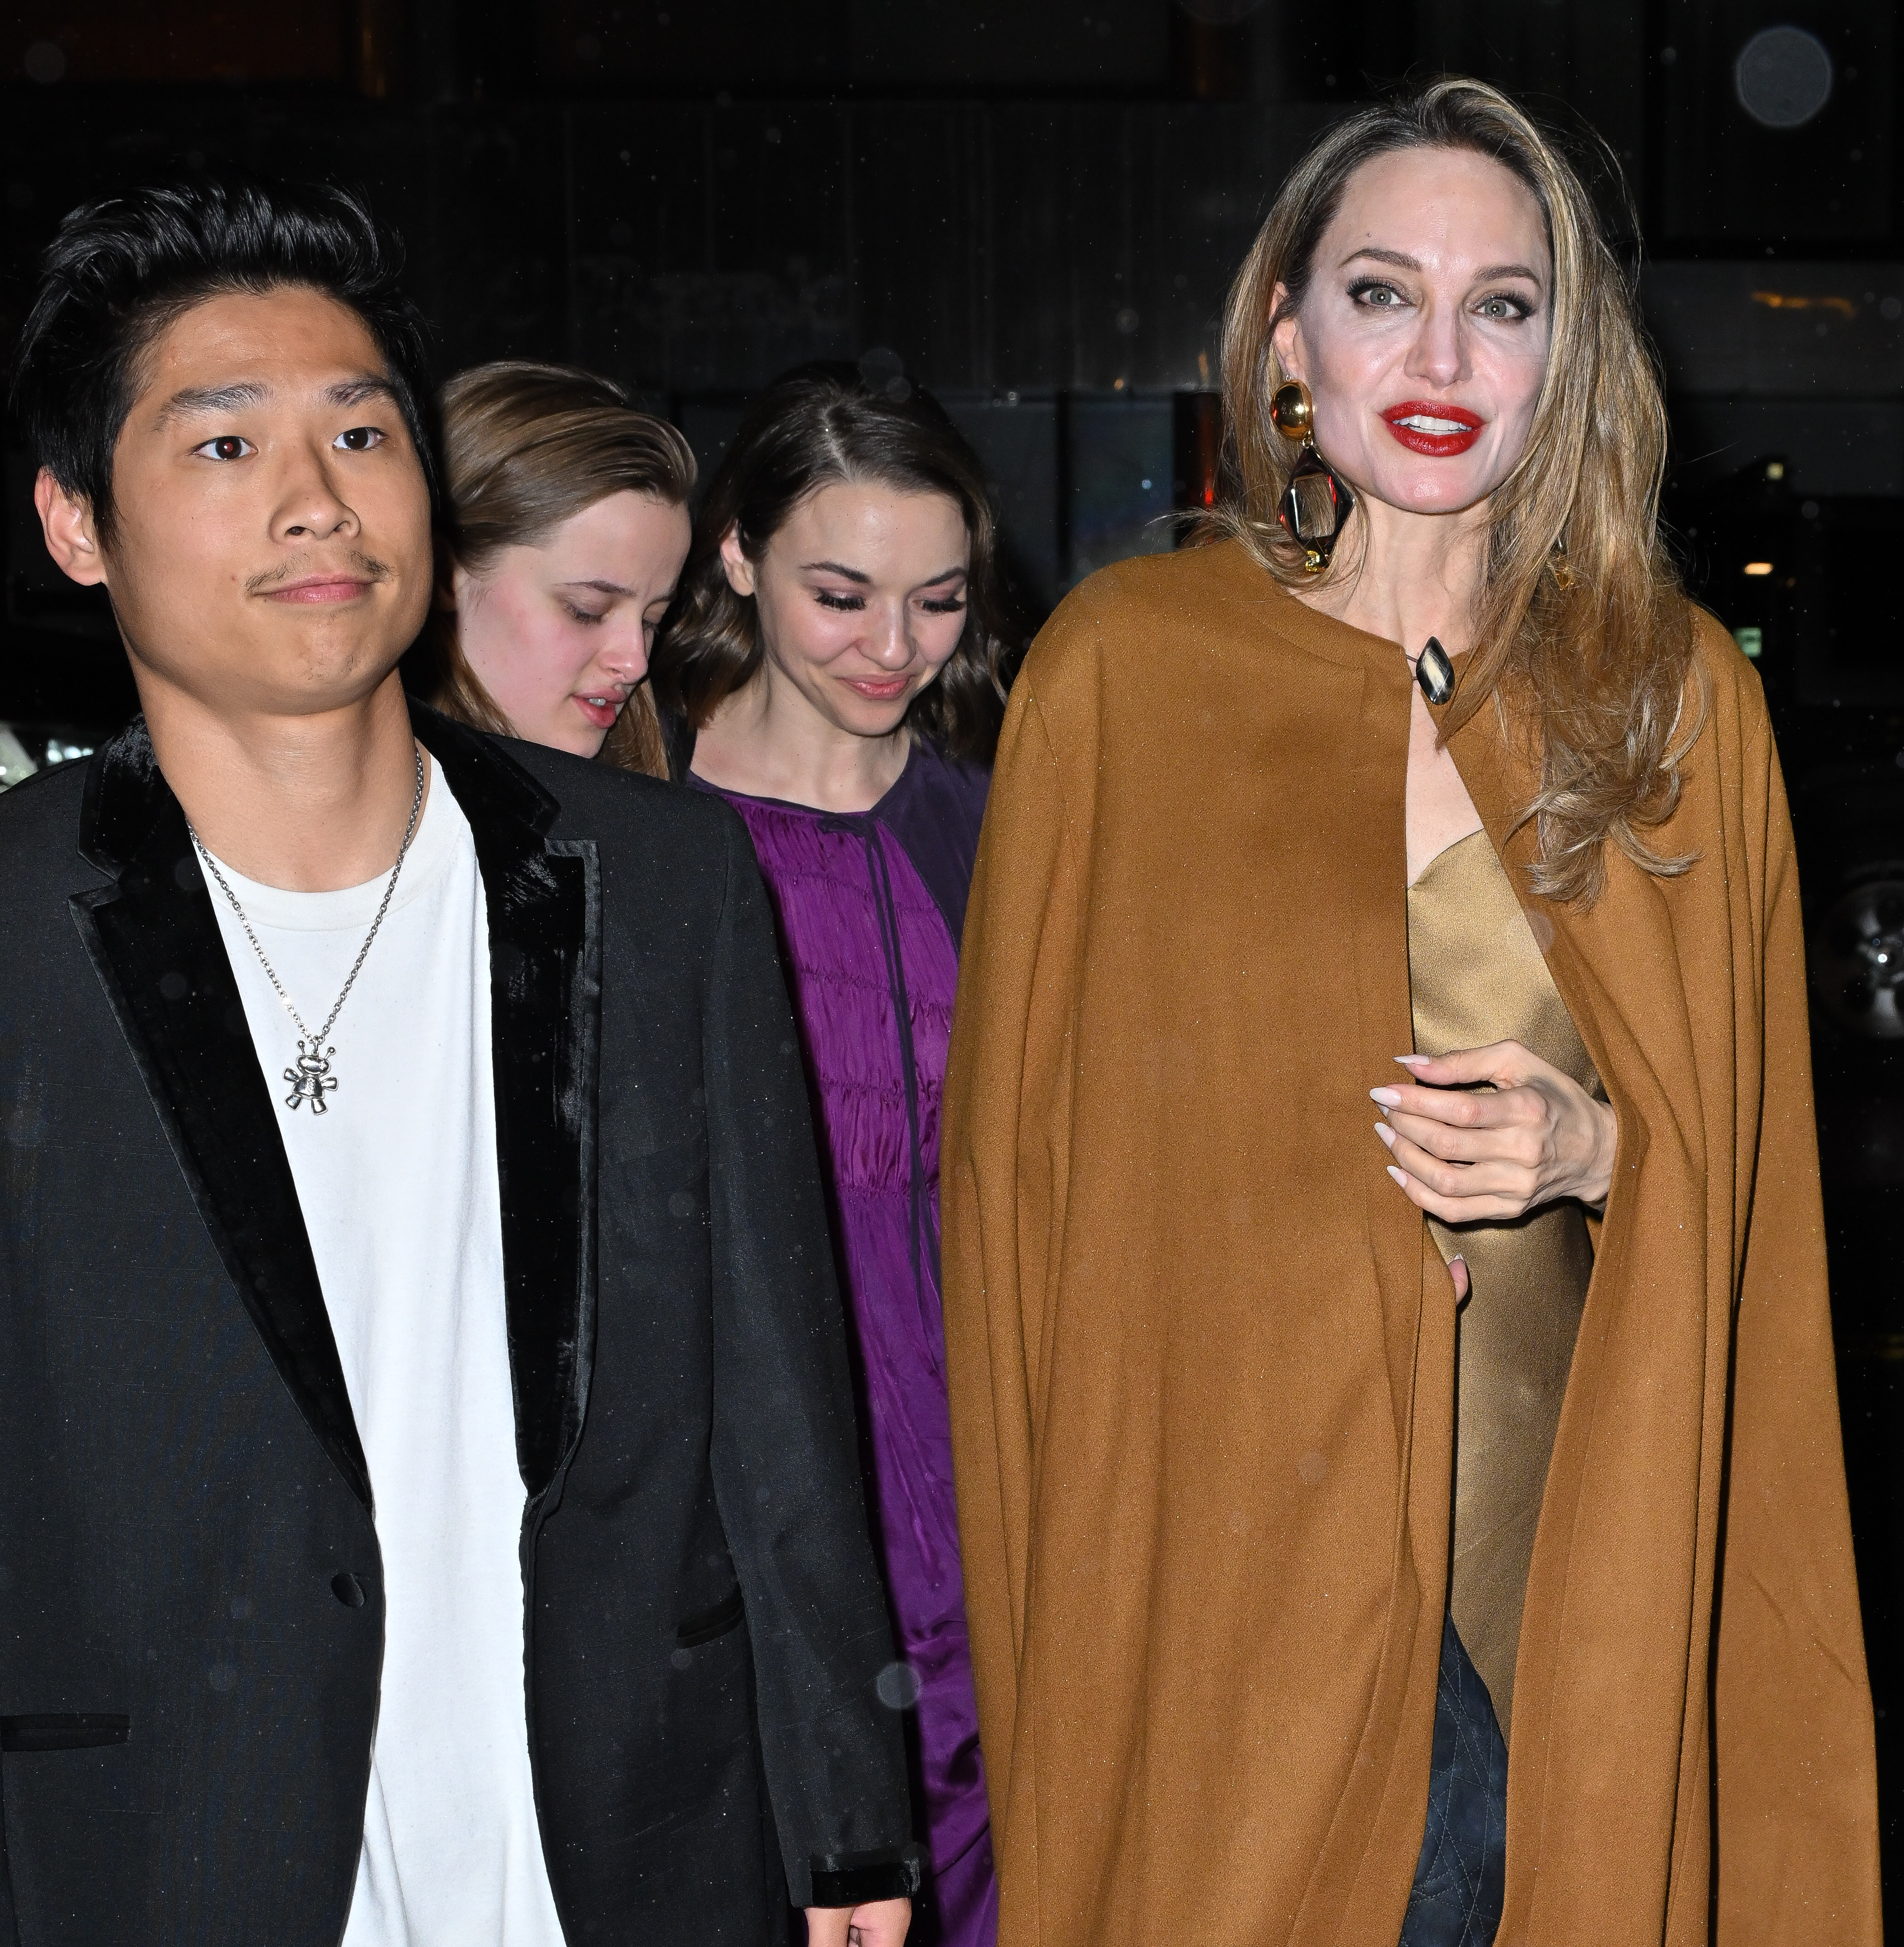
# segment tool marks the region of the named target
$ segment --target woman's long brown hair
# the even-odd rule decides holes
[[[1497,160],[1530,190],[1543,212],[1553,262],[1550,359],[1522,458],[1490,501],[1484,580],[1471,655],[1441,731],[1444,742],[1491,698],[1537,760],[1541,784],[1520,821],[1535,820],[1540,842],[1535,889],[1554,899],[1592,900],[1603,887],[1608,842],[1648,872],[1671,876],[1692,862],[1654,851],[1645,835],[1672,813],[1680,792],[1679,766],[1705,717],[1705,680],[1692,657],[1691,611],[1660,537],[1658,515],[1667,425],[1659,379],[1642,333],[1633,286],[1614,255],[1586,186],[1562,152],[1507,95],[1476,81],[1448,78],[1404,91],[1350,116],[1321,137],[1286,182],[1233,286],[1225,317],[1222,369],[1230,488],[1206,525],[1239,540],[1273,576],[1291,587],[1305,583],[1300,553],[1275,518],[1296,452],[1270,423],[1269,400],[1285,378],[1271,335],[1307,296],[1316,250],[1354,171],[1373,156],[1416,146],[1470,150]]]
[[[679,744],[677,767],[684,768],[692,737],[725,700],[754,679],[764,658],[755,601],[732,590],[720,554],[723,538],[735,530],[745,555],[756,562],[796,506],[828,484],[873,481],[902,494],[943,494],[959,508],[970,543],[964,628],[954,654],[909,707],[906,722],[947,756],[991,763],[1003,712],[1007,629],[998,567],[996,519],[980,460],[936,399],[900,376],[873,385],[852,367],[816,363],[781,375],[754,403],[711,482],[676,600],[654,647],[652,688]]]
[[[451,379],[440,394],[449,551],[457,565],[478,576],[506,546],[536,545],[568,518],[619,491],[635,491],[675,506],[686,504],[695,483],[695,460],[685,439],[673,426],[633,408],[622,390],[607,379],[577,369],[520,361],[500,361],[470,369]],[[425,665],[414,676],[426,700],[447,714],[491,735],[517,735],[460,649],[454,610],[434,610],[417,651]],[[645,683],[633,692],[601,747],[601,760],[623,769],[665,778],[669,767],[649,685]]]

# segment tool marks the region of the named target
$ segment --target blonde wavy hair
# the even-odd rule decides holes
[[[1540,787],[1517,822],[1535,822],[1540,847],[1533,884],[1543,896],[1590,902],[1603,887],[1608,842],[1650,874],[1676,875],[1693,862],[1655,851],[1646,838],[1678,803],[1680,762],[1698,736],[1707,704],[1706,677],[1692,658],[1692,611],[1662,543],[1657,518],[1668,430],[1659,379],[1639,323],[1636,298],[1577,172],[1524,110],[1495,88],[1452,77],[1406,90],[1348,116],[1318,140],[1286,181],[1233,286],[1224,318],[1221,377],[1226,423],[1226,491],[1205,526],[1237,540],[1282,583],[1304,585],[1300,550],[1275,518],[1297,452],[1271,424],[1268,401],[1286,377],[1272,344],[1274,330],[1307,296],[1317,247],[1356,169],[1376,156],[1417,146],[1469,150],[1497,160],[1528,188],[1543,211],[1553,264],[1550,360],[1522,459],[1491,499],[1475,644],[1441,729],[1443,742],[1491,699],[1538,767]]]
[[[568,518],[615,493],[630,490],[673,505],[685,505],[694,486],[696,465],[685,438],[671,425],[636,410],[613,382],[577,368],[511,360],[471,368],[450,379],[440,393],[447,548],[457,564],[478,575],[506,546],[537,545]],[[461,650],[453,610],[434,610],[416,652],[423,666],[412,679],[427,701],[447,715],[491,735],[517,734]],[[603,741],[601,762],[665,778],[669,768],[650,683],[635,689]]]

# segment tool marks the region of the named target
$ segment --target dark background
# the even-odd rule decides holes
[[[1899,1899],[1895,1807],[1904,1788],[1897,1516],[1904,1225],[1904,673],[1896,564],[1904,532],[1904,156],[1896,132],[1901,42],[1889,0],[47,0],[0,14],[0,110],[8,128],[0,336],[13,335],[39,247],[73,202],[147,170],[230,159],[269,174],[340,178],[361,186],[408,240],[413,291],[438,328],[443,370],[509,354],[582,361],[630,383],[713,460],[751,388],[795,361],[885,351],[942,396],[974,438],[996,480],[1017,591],[1029,624],[1094,567],[1173,542],[1168,513],[1208,494],[1219,315],[1228,283],[1289,163],[1341,107],[1401,75],[1464,70],[1509,86],[1563,128],[1597,129],[1624,171],[1637,227],[1616,212],[1667,375],[1675,437],[1667,509],[1692,583],[1757,658],[1776,712],[1803,862],[1840,1375],[1886,1803],[1887,1884]],[[0,720],[36,762],[76,757],[131,710],[131,690],[104,609],[52,571],[33,519],[26,459],[7,450]]]

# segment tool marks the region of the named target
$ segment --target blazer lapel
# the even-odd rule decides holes
[[[237,986],[181,809],[158,769],[141,718],[101,748],[91,761],[82,814],[81,853],[113,882],[71,899],[75,920],[208,1230],[283,1379],[314,1433],[367,1509],[373,1500],[365,1460],[271,1093],[259,1066]]]
[[[579,1434],[586,1406],[594,1336],[596,1106],[601,986],[600,882],[593,843],[546,838],[560,808],[554,798],[495,744],[418,705],[413,721],[471,825],[485,890],[489,933],[495,1104],[508,1329],[521,1476],[532,1498],[550,1488]]]
[[[72,898],[75,919],[206,1227],[277,1368],[308,1424],[364,1506],[373,1506],[368,1472],[272,1099],[259,1065],[226,949],[181,809],[158,769],[141,720],[102,748],[91,761],[82,817],[81,853],[113,883]],[[559,809],[554,799],[489,741],[419,707],[414,723],[472,826],[485,887],[491,943],[492,1040],[506,1311],[520,1472],[531,1496],[548,1488],[581,1429],[594,1339],[596,1116],[600,992],[600,887],[594,845],[543,837]]]

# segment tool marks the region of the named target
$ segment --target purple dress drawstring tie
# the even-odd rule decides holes
[[[987,779],[977,767],[951,763],[916,741],[900,779],[871,812],[848,815],[720,791],[748,825],[773,904],[812,1091],[856,1359],[868,1497],[899,1649],[911,1679],[891,1688],[888,1703],[910,1704],[916,1831],[930,1853],[933,1876],[917,1911],[908,1947],[995,1947],[997,1902],[958,1553],[940,1292],[938,1193],[940,1113],[964,912]]]
[[[891,996],[904,1090],[910,1150],[909,1240],[914,1295],[920,1319],[921,1336],[934,1373],[943,1376],[942,1323],[937,1313],[937,1265],[933,1250],[935,1302],[928,1308],[923,1262],[926,1252],[927,1202],[930,1190],[921,1144],[916,1056],[890,869],[875,821],[870,813],[853,816],[830,814],[820,822],[822,831],[847,831],[859,837],[864,845]]]

